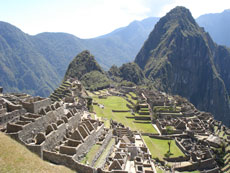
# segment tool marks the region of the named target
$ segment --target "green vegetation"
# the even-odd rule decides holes
[[[147,133],[157,133],[156,129],[153,127],[150,121],[135,121],[134,118],[134,114],[133,116],[130,112],[112,112],[112,110],[127,110],[126,104],[128,104],[128,102],[124,99],[122,97],[114,96],[110,96],[106,99],[100,99],[94,96],[93,98],[95,102],[99,103],[104,105],[104,109],[101,109],[98,105],[93,105],[95,113],[96,111],[97,116],[107,119],[108,122],[111,118],[112,119],[123,124],[127,127],[130,127],[132,131],[133,130],[134,130]],[[126,118],[128,117],[133,117],[133,118]]]
[[[87,164],[91,164],[93,160],[92,160],[99,149],[100,149],[101,145],[95,144],[86,155],[85,158],[84,157],[81,161],[81,163],[85,164],[89,163]]]
[[[121,76],[123,80],[129,81],[134,83],[138,85],[139,85],[143,84],[145,77],[142,71],[138,65],[136,63],[132,62],[133,63],[129,63],[123,64],[120,68]]]
[[[110,84],[109,80],[106,75],[98,71],[92,71],[82,76],[81,81],[83,85],[86,89],[93,90],[97,90],[107,88],[111,85]]]
[[[123,64],[119,69],[117,66],[113,65],[108,72],[109,75],[111,79],[115,82],[119,83],[119,85],[124,86],[130,86],[130,87],[135,85],[140,85],[144,84],[146,80],[143,72],[140,68],[136,63],[132,62],[133,63],[129,63]]]
[[[69,65],[69,66],[65,75],[65,80],[69,78],[70,77],[74,78],[78,78],[86,88],[86,89],[93,90],[97,90],[105,88],[110,86],[110,82],[105,73],[100,66],[96,61],[94,58],[94,56],[90,54],[90,52],[86,50],[77,55],[72,61]]]
[[[165,171],[157,167],[156,168],[157,173],[164,173]]]
[[[12,172],[10,173],[26,172],[37,173],[41,172],[58,173],[71,173],[75,172],[63,166],[59,166],[46,162],[42,160],[35,154],[31,152],[26,148],[14,140],[2,133],[0,133],[0,171],[1,173],[5,173]]]
[[[163,159],[167,153],[167,152],[169,148],[168,144],[169,140],[163,140],[159,139],[151,138],[147,136],[143,136],[143,138],[151,153],[153,158],[157,158],[157,156],[160,160],[164,160]],[[171,153],[169,157],[175,157],[184,156],[184,155],[180,149],[177,146],[174,140],[172,140],[171,143],[170,150]]]
[[[113,137],[105,149],[96,162],[94,166],[95,167],[99,166],[101,164],[101,160],[102,161],[105,159],[109,152],[113,144],[114,145],[115,144],[115,140]]]

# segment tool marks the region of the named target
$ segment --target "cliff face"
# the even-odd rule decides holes
[[[199,109],[211,112],[214,114],[216,119],[224,121],[224,120],[228,119],[230,111],[229,104],[228,92],[230,72],[227,67],[230,60],[230,52],[224,47],[217,46],[206,32],[197,25],[190,12],[185,7],[176,7],[158,22],[135,59],[135,61],[144,71],[146,77],[153,82],[154,87],[162,91],[174,94],[177,94],[187,98]]]

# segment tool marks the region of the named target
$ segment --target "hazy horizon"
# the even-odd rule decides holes
[[[72,34],[80,38],[92,38],[107,34],[118,28],[126,26],[134,20],[142,20],[149,17],[162,17],[173,8],[177,6],[183,6],[189,9],[194,17],[194,19],[204,14],[213,13],[219,13],[230,8],[230,2],[227,0],[215,0],[211,1],[205,0],[200,1],[198,0],[154,0],[90,0],[68,0],[64,1],[60,0],[51,0],[47,1],[43,0],[37,1],[22,0],[18,1],[14,0],[6,1],[1,0],[0,12],[1,10],[0,21],[8,22],[18,27],[25,32],[31,35],[35,35],[44,32],[62,32]]]

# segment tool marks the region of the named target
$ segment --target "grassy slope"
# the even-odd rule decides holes
[[[20,172],[27,173],[36,172],[36,173],[40,172],[59,173],[68,173],[75,172],[63,166],[61,166],[53,165],[40,159],[39,157],[20,144],[9,137],[2,133],[0,133],[0,172],[3,173],[9,172],[14,173]]]
[[[98,151],[99,150],[101,145],[95,144],[86,155],[86,156],[81,162],[81,163],[86,164],[87,164],[87,161],[90,165],[91,164],[95,155]]]
[[[163,140],[151,138],[147,136],[143,136],[143,140],[144,139],[146,144],[150,150],[151,153],[153,158],[159,157],[158,158],[162,161],[165,156],[163,155],[166,154],[169,148],[168,147],[168,141],[170,140]],[[172,140],[171,145],[171,153],[174,154],[169,157],[173,157],[184,156],[184,155],[181,150],[177,147],[174,140]]]
[[[110,96],[106,99],[99,99],[96,97],[93,98],[95,102],[100,103],[98,104],[102,104],[106,107],[103,109],[102,109],[96,105],[94,105],[94,110],[97,114],[97,116],[105,118],[108,120],[112,119],[111,118],[116,121],[122,123],[126,126],[131,128],[131,130],[136,130],[148,133],[157,133],[157,132],[153,126],[149,123],[135,123],[133,119],[126,118],[126,116],[134,116],[129,112],[122,113],[112,112],[112,109],[119,110],[127,110],[126,104],[128,103],[126,100],[121,97],[115,96]]]

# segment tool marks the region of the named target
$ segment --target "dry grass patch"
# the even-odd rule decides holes
[[[0,172],[3,173],[9,173],[7,172],[14,173],[22,173],[20,172],[27,173],[57,173],[71,173],[76,172],[69,169],[63,166],[54,165],[48,162],[42,160],[35,154],[31,152],[25,147],[9,137],[4,134],[0,132]]]

